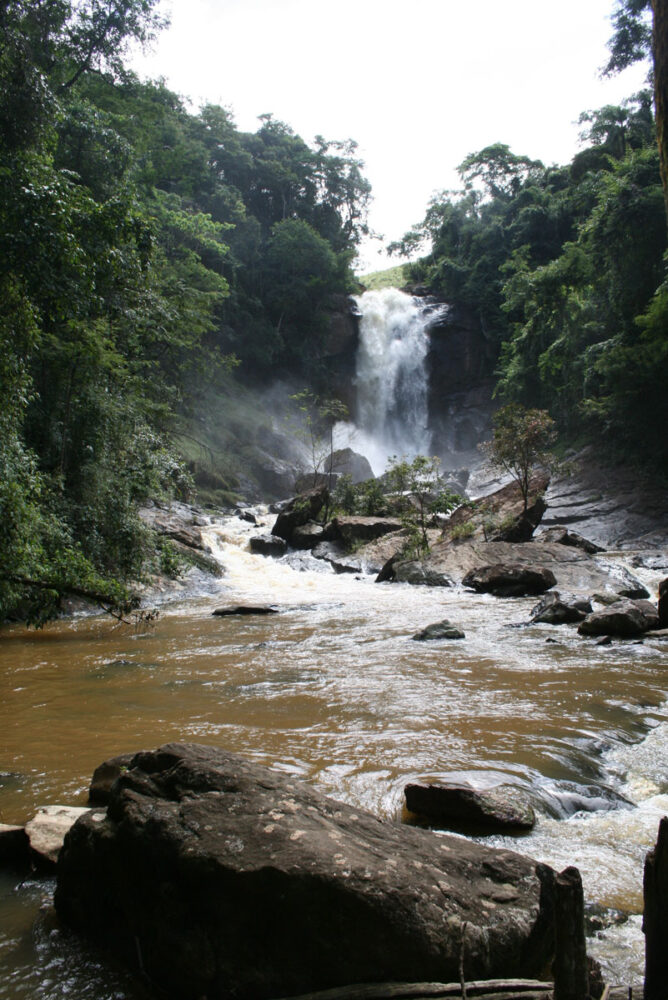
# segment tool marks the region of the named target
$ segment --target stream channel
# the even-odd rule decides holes
[[[207,542],[226,570],[221,580],[201,577],[164,596],[155,625],[128,627],[101,616],[79,616],[32,632],[19,627],[3,630],[0,642],[0,821],[24,823],[40,804],[84,804],[94,766],[109,756],[178,739],[221,746],[304,779],[325,793],[398,823],[401,819],[404,784],[417,779],[462,777],[480,785],[511,781],[532,791],[540,816],[534,832],[521,838],[486,837],[488,843],[510,847],[561,869],[572,863],[580,867],[588,906],[624,917],[591,938],[588,950],[601,961],[608,979],[622,985],[642,979],[643,941],[640,925],[643,859],[655,840],[660,817],[668,811],[667,645],[652,637],[600,647],[568,626],[510,627],[527,621],[534,599],[503,599],[452,589],[373,583],[373,576],[336,575],[327,564],[296,552],[277,561],[250,553],[247,540],[257,528],[235,517],[220,517],[204,529]],[[0,877],[0,1000],[71,998],[101,1000],[144,997],[142,989],[60,928],[49,906],[53,883],[4,872]],[[415,631],[445,617],[465,630],[462,641],[414,642]],[[274,603],[282,613],[260,617],[211,617],[218,605],[244,603]],[[655,595],[656,580],[645,572],[643,579]]]

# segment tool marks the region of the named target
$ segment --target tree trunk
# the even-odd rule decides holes
[[[668,221],[668,0],[652,0],[653,18],[653,53],[655,105],[657,136],[660,158],[660,166],[667,217]]]

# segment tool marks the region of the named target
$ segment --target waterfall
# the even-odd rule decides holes
[[[376,475],[384,472],[389,456],[396,455],[411,458],[420,453],[429,454],[431,437],[428,425],[428,385],[427,356],[429,348],[429,328],[447,307],[436,307],[393,288],[365,292],[356,299],[360,312],[360,341],[357,354],[355,423],[337,428],[337,442],[348,444],[368,458]]]

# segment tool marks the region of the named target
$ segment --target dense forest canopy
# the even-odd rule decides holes
[[[665,390],[665,367],[668,360],[668,285],[665,280],[666,222],[663,199],[666,194],[665,108],[661,87],[665,88],[668,27],[664,0],[653,2],[656,29],[653,37],[650,0],[622,0],[615,8],[608,73],[654,53],[650,88],[632,96],[622,105],[583,112],[580,118],[582,149],[567,166],[549,166],[514,153],[500,142],[467,157],[459,167],[462,189],[434,196],[424,219],[393,249],[413,255],[426,246],[429,252],[410,267],[410,278],[449,301],[466,305],[477,317],[498,358],[496,397],[548,410],[568,440],[594,440],[611,455],[644,464],[665,475],[668,471],[668,395]]]
[[[118,608],[129,598],[124,583],[140,577],[151,560],[168,559],[137,515],[137,503],[151,495],[187,495],[192,483],[170,445],[179,417],[188,413],[195,390],[199,396],[233,366],[259,374],[288,369],[306,379],[316,378],[331,296],[354,288],[352,262],[363,234],[370,191],[353,141],[331,142],[319,136],[310,146],[283,123],[264,115],[255,134],[239,132],[228,110],[210,105],[193,114],[162,83],[142,82],[126,70],[122,59],[129,43],[149,40],[162,25],[155,0],[4,0],[0,5],[0,134],[0,467],[0,620],[14,613],[38,622],[50,616],[66,593],[88,593]]]

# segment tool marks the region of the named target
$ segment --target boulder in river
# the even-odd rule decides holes
[[[453,587],[453,582],[447,575],[427,566],[421,560],[401,561],[395,560],[392,567],[394,575],[394,581],[432,587]]]
[[[612,635],[626,637],[638,636],[658,625],[659,618],[657,610],[649,601],[624,599],[616,602],[590,614],[582,621],[578,628],[578,632],[583,635]]]
[[[385,535],[398,532],[402,529],[402,522],[396,518],[390,518],[359,516],[341,516],[333,519],[327,528],[327,538],[341,542],[349,547],[378,539]]]
[[[287,553],[287,542],[278,536],[267,533],[250,537],[250,549],[252,553],[279,558]]]
[[[661,629],[668,627],[668,577],[660,582],[658,590],[658,606],[659,626]]]
[[[89,803],[97,805],[106,805],[109,800],[111,788],[116,779],[127,769],[134,755],[130,753],[124,753],[108,759],[100,764],[94,771],[89,788]]]
[[[135,755],[131,768],[114,783],[106,819],[98,823],[85,816],[70,830],[58,867],[55,906],[62,921],[108,946],[170,997],[193,1000],[205,995],[211,1000],[264,1000],[363,982],[458,981],[462,925],[467,924],[466,972],[469,979],[536,975],[549,963],[554,949],[553,870],[515,853],[380,820],[362,810],[331,800],[297,780],[216,748],[173,744]]]
[[[526,831],[532,829],[535,824],[535,814],[529,798],[522,790],[510,785],[500,785],[480,791],[464,784],[434,784],[408,784],[405,788],[406,807],[409,811],[432,821],[439,826],[459,830],[463,829],[490,832]]]
[[[480,566],[466,574],[462,581],[463,585],[481,593],[491,593],[497,596],[506,597],[540,594],[546,591],[557,583],[553,571],[539,565],[530,565],[515,563],[498,564]]]
[[[326,486],[322,485],[293,497],[283,508],[279,514],[270,532],[290,543],[295,528],[315,520],[328,501],[329,493]]]
[[[461,639],[465,638],[465,633],[446,619],[439,622],[430,624],[412,637],[414,641],[428,641],[446,639]]]
[[[304,524],[296,526],[291,535],[291,544],[294,548],[303,549],[313,549],[319,542],[323,540],[324,532],[324,526],[314,521],[310,521]]]
[[[565,594],[561,594],[557,591],[549,591],[543,595],[540,602],[531,610],[531,621],[535,623],[545,623],[555,625],[580,622],[592,611],[592,605],[588,598]]]

